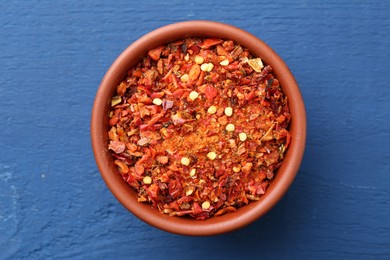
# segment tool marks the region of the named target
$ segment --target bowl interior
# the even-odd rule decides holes
[[[107,72],[102,81],[97,93],[92,113],[91,128],[91,135],[94,154],[97,164],[102,176],[110,190],[119,201],[136,216],[151,225],[169,232],[178,234],[199,236],[220,234],[240,228],[254,221],[271,209],[283,196],[294,179],[301,162],[305,145],[306,131],[306,118],[303,100],[296,82],[293,76],[284,62],[274,51],[263,42],[251,34],[233,26],[209,21],[190,21],[169,25],[158,29],[142,37],[127,48],[116,60]],[[108,140],[108,114],[111,98],[117,86],[125,77],[129,69],[136,64],[146,55],[148,50],[163,44],[188,37],[209,37],[233,40],[249,50],[255,56],[259,57],[267,64],[273,66],[273,72],[280,82],[283,91],[288,98],[291,115],[292,119],[289,128],[292,138],[291,142],[282,165],[277,172],[265,195],[259,200],[241,208],[235,212],[201,221],[197,221],[193,219],[180,217],[171,217],[161,213],[148,204],[138,203],[136,194],[121,177],[118,173],[112,157],[107,148]]]

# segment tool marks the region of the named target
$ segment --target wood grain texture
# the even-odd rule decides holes
[[[390,259],[390,209],[389,204],[390,162],[390,72],[390,2],[385,0],[367,1],[253,1],[128,1],[62,1],[12,0],[0,2],[0,117],[2,121],[0,134],[0,259],[107,259],[138,259],[163,258],[209,259],[214,257],[229,259],[243,258],[288,259]],[[305,157],[295,183],[281,202],[267,215],[248,227],[236,232],[215,237],[199,238],[176,236],[150,227],[127,212],[110,193],[101,178],[93,158],[89,135],[90,114],[95,93],[105,72],[120,52],[140,36],[160,26],[175,22],[195,19],[213,20],[232,24],[253,33],[274,48],[287,63],[296,77],[306,103],[308,118],[308,137]]]

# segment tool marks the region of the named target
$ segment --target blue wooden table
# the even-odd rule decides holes
[[[178,259],[348,259],[390,259],[390,5],[386,0],[362,1],[310,1],[306,0],[262,1],[249,0],[243,1],[117,1],[77,0],[65,1],[11,0],[0,2],[0,259]],[[173,235],[151,227],[139,220],[122,207],[107,189],[98,171],[92,154],[89,131],[91,109],[98,86],[108,67],[125,48],[139,37],[158,27],[175,22],[194,19],[213,20],[230,24],[247,30],[265,41],[285,60],[297,79],[306,103],[308,119],[308,139],[303,163],[295,181],[288,193],[273,210],[253,224],[239,231],[214,237],[198,238]]]

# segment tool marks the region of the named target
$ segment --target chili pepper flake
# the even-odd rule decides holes
[[[214,88],[211,84],[207,84],[205,87],[204,92],[206,96],[206,98],[210,101],[214,99],[218,94],[218,92],[215,87]]]
[[[114,106],[121,103],[122,101],[122,100],[121,96],[114,96],[111,101],[111,106]]]
[[[108,140],[107,146],[112,155],[117,172],[138,194],[138,202],[149,203],[162,213],[172,216],[187,216],[201,220],[235,211],[242,206],[259,199],[266,191],[283,159],[291,141],[291,137],[288,128],[291,117],[286,96],[282,92],[279,82],[272,72],[272,67],[253,55],[246,49],[233,41],[209,38],[188,38],[151,49],[142,61],[128,71],[128,76],[119,83],[110,101]]]
[[[252,59],[248,60],[248,64],[257,72],[261,72],[261,70],[264,66],[261,59],[259,58],[254,58],[256,59]]]
[[[164,100],[162,104],[163,109],[166,110],[172,108],[174,104],[174,102],[169,100]]]
[[[156,61],[159,60],[161,54],[163,49],[166,47],[162,46],[159,46],[161,47],[158,47],[149,51],[148,54],[152,59]]]
[[[114,163],[116,165],[117,165],[120,172],[121,173],[125,174],[126,173],[129,171],[128,167],[124,162],[119,160],[115,160]]]
[[[108,148],[112,150],[117,154],[121,153],[125,151],[126,147],[124,143],[120,141],[114,140],[115,141],[110,141]]]

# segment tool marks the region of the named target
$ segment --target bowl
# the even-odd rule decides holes
[[[120,203],[138,218],[151,225],[162,230],[176,234],[194,236],[207,236],[221,234],[239,229],[255,221],[268,212],[285,194],[295,178],[302,160],[306,141],[306,116],[304,104],[299,88],[292,74],[285,63],[273,50],[257,37],[243,30],[233,26],[221,23],[209,21],[187,21],[168,25],[157,29],[143,36],[130,45],[114,62],[106,73],[97,92],[93,106],[90,131],[94,156],[101,175],[110,190]],[[110,102],[117,85],[124,79],[129,69],[136,64],[147,54],[148,50],[167,43],[189,37],[201,37],[220,38],[234,41],[247,49],[255,56],[259,57],[267,64],[272,65],[274,74],[278,79],[284,93],[288,98],[291,117],[289,129],[292,139],[283,162],[266,192],[258,201],[250,203],[233,212],[201,221],[190,218],[169,216],[161,213],[149,204],[138,202],[136,193],[122,178],[117,172],[117,168],[114,164],[114,160],[107,147],[108,141],[108,112],[110,108]]]

